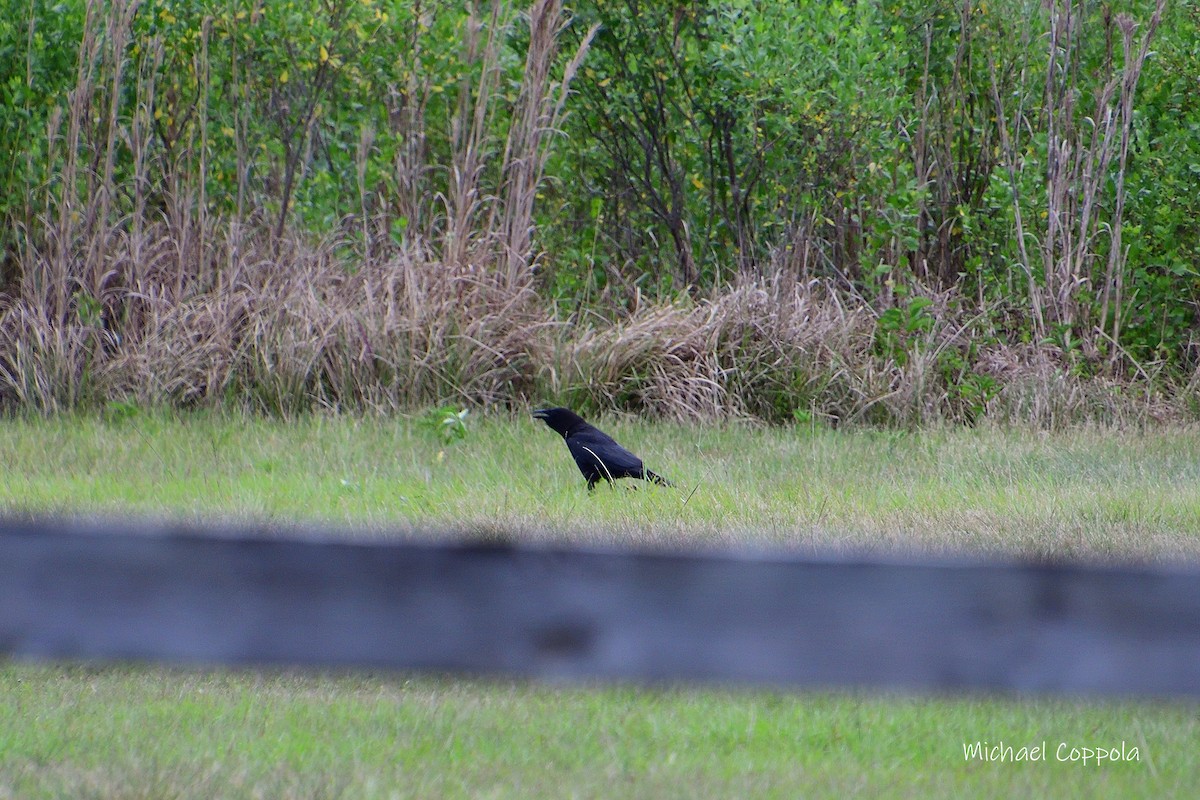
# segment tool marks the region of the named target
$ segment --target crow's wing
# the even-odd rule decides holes
[[[574,458],[585,476],[599,468],[599,477],[642,477],[644,467],[641,459],[616,443],[613,439],[597,429],[591,428],[573,433],[567,440],[567,444]]]

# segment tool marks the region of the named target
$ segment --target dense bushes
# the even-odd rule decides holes
[[[1000,413],[1045,421],[1054,412],[1097,417],[1127,405],[1182,414],[1198,361],[1193,342],[1200,256],[1200,115],[1194,81],[1200,70],[1200,18],[1191,4],[915,0],[773,3],[739,0],[687,4],[618,0],[531,3],[207,0],[17,2],[0,24],[0,135],[12,157],[0,158],[0,402],[48,409],[132,397],[149,402],[243,402],[285,412],[320,405],[392,408],[447,399],[501,405],[548,394],[585,405],[647,408],[659,414],[909,422]]]

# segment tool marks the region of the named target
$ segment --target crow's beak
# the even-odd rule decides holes
[[[532,412],[532,416],[536,419],[540,419],[544,420],[548,418],[548,409],[539,409]]]

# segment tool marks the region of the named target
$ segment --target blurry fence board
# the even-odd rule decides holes
[[[1200,695],[1200,574],[1190,569],[1158,567],[1112,568],[1004,563],[909,563],[852,558],[808,559],[776,554],[655,553],[549,547],[349,540],[345,532],[274,533],[263,529],[204,530],[139,523],[0,520],[0,656],[78,659],[146,659],[188,663],[338,665],[570,678],[731,682],[820,687],[849,686]]]

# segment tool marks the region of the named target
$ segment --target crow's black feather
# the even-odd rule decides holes
[[[542,420],[552,429],[563,437],[590,490],[602,479],[612,482],[617,479],[628,477],[643,479],[665,486],[673,485],[661,476],[645,468],[641,459],[621,446],[613,439],[566,408],[546,408],[533,412],[534,417]]]

